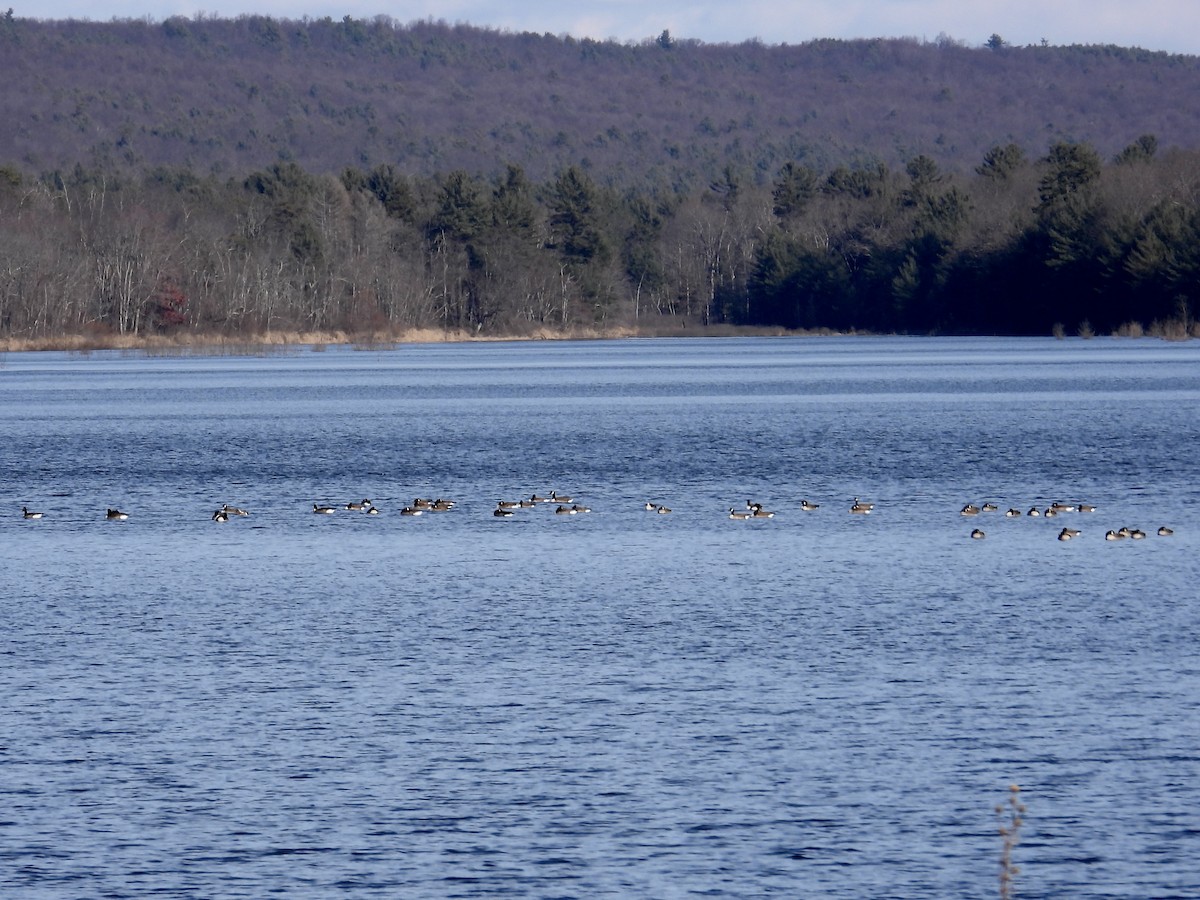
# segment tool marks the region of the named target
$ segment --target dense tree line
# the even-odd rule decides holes
[[[411,177],[385,165],[320,175],[284,161],[231,180],[165,168],[138,177],[80,167],[31,179],[12,166],[0,169],[0,336],[38,341],[66,334],[218,334],[253,336],[268,330],[395,334],[417,327],[496,335],[633,327],[649,331],[720,324],[887,332],[1048,334],[1054,328],[1091,333],[1156,331],[1181,335],[1190,330],[1200,291],[1200,155],[1177,150],[1159,153],[1155,138],[1146,134],[1106,161],[1089,145],[1058,142],[1033,159],[1014,144],[995,146],[968,175],[945,173],[929,156],[915,155],[901,169],[879,165],[818,171],[799,161],[785,163],[766,186],[731,165],[709,184],[693,191],[616,189],[574,165],[535,183],[515,164],[491,176],[456,170],[434,177]]]

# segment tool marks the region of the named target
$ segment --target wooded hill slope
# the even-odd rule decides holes
[[[707,45],[663,35],[638,45],[425,23],[401,25],[390,20],[279,20],[261,17],[112,21],[41,21],[11,16],[0,22],[0,163],[33,174],[84,167],[133,171],[165,166],[233,177],[280,162],[293,162],[312,173],[388,164],[417,177],[459,169],[490,177],[514,163],[538,181],[576,164],[602,184],[685,191],[708,183],[730,167],[754,183],[768,185],[790,160],[824,171],[837,166],[900,165],[922,153],[948,172],[970,172],[994,146],[1013,143],[1036,155],[1057,141],[1086,142],[1108,159],[1139,134],[1156,134],[1161,148],[1200,146],[1200,59],[1110,46],[968,47],[953,40],[814,41],[800,45]]]

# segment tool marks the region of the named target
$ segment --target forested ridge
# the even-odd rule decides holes
[[[34,20],[0,16],[0,160],[34,173],[82,165],[135,170],[162,165],[229,177],[288,160],[316,173],[387,163],[416,176],[461,169],[494,177],[514,162],[537,181],[577,164],[600,183],[639,184],[687,190],[708,182],[730,164],[758,183],[769,183],[783,163],[800,160],[820,171],[838,165],[899,165],[923,153],[949,172],[969,172],[991,147],[1012,142],[1035,154],[1057,141],[1088,142],[1107,159],[1139,134],[1155,134],[1163,147],[1200,147],[1200,58],[1110,46],[1008,46],[996,35],[990,45],[969,47],[954,39],[818,40],[796,45],[706,44],[661,34],[636,45],[423,22],[401,25],[389,19],[283,20],[257,16],[99,22]]]
[[[703,45],[662,35],[639,46],[376,20],[171,19],[164,22],[37,22],[9,16],[0,19],[0,111],[10,124],[0,135],[0,337],[10,346],[45,346],[67,336],[171,340],[293,332],[390,337],[427,329],[464,336],[692,331],[718,325],[927,333],[1155,333],[1182,337],[1192,329],[1200,280],[1200,119],[1194,115],[1197,59],[1109,47],[1008,47],[996,35],[986,49],[950,41],[820,41],[799,46]]]

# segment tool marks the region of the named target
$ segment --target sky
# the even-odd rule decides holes
[[[402,24],[427,19],[514,31],[639,42],[669,31],[673,37],[697,39],[707,43],[736,43],[757,38],[767,44],[798,43],[820,38],[909,37],[932,42],[946,36],[969,46],[980,46],[996,33],[1010,44],[1110,44],[1200,56],[1200,0],[893,0],[643,0],[389,0],[101,0],[43,0],[29,7],[16,0],[0,1],[19,17],[54,19],[166,18],[173,15],[233,17],[249,13],[289,19],[351,16],[360,19],[385,15]]]

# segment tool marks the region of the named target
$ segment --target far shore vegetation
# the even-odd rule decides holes
[[[1200,59],[1109,47],[1011,47],[997,35],[975,49],[954,41],[815,41],[802,46],[704,45],[663,34],[635,46],[426,23],[197,17],[103,23],[24,20],[10,13],[0,19],[0,50],[9,64],[0,110],[0,336],[1,348],[208,347],[730,333],[829,333],[1193,337],[1200,334],[1200,120],[1188,114],[1200,85]]]

